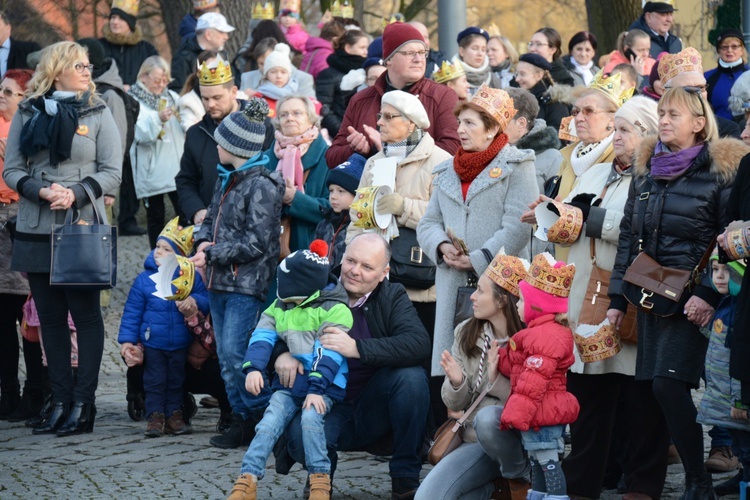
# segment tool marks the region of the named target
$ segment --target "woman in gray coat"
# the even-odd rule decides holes
[[[506,254],[520,256],[529,243],[529,234],[526,227],[519,223],[520,216],[538,196],[533,151],[521,151],[510,145],[504,130],[515,114],[513,101],[505,91],[482,86],[470,102],[459,103],[455,111],[459,124],[458,130],[461,146],[453,159],[442,163],[436,167],[433,193],[426,211],[417,228],[419,244],[437,264],[436,280],[437,294],[435,334],[432,358],[432,376],[445,374],[440,363],[441,352],[450,349],[454,341],[453,326],[457,289],[465,284],[470,276],[481,275],[499,250],[504,246]],[[447,234],[449,228],[468,246],[468,253],[452,244]]]
[[[96,412],[94,401],[103,349],[104,333],[98,290],[72,290],[50,287],[50,234],[53,224],[63,224],[68,208],[76,207],[81,221],[92,222],[94,214],[83,185],[93,190],[100,213],[104,213],[103,193],[115,191],[119,184],[123,154],[118,129],[106,104],[94,94],[90,65],[86,49],[74,42],[60,42],[44,49],[35,74],[28,86],[29,99],[21,103],[12,123],[7,142],[3,177],[8,186],[20,194],[16,239],[10,269],[27,273],[30,287],[39,314],[53,395],[53,411],[41,427],[33,429],[35,434],[52,433],[62,436],[92,431]],[[67,320],[69,310],[77,327],[79,354],[78,377],[74,380],[70,363],[71,343]]]

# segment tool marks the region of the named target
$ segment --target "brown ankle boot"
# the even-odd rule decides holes
[[[163,413],[153,412],[148,418],[147,428],[144,434],[145,436],[150,438],[157,437],[161,437],[164,431],[165,417]]]
[[[521,478],[517,479],[508,479],[508,483],[510,496],[509,498],[512,500],[525,500],[527,497],[528,490],[531,489],[531,484],[525,480]]]
[[[309,474],[310,490],[309,500],[329,500],[331,495],[331,482],[329,474]]]
[[[257,478],[254,474],[244,473],[239,476],[227,500],[256,500],[257,496]]]
[[[168,434],[178,435],[191,434],[193,430],[191,426],[184,421],[182,410],[175,410],[169,418],[167,419],[165,427],[165,433]]]

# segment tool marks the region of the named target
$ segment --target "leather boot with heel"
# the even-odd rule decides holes
[[[32,433],[36,435],[54,433],[65,423],[72,408],[72,403],[65,403],[59,402],[53,404],[51,412],[41,425],[33,429]]]
[[[56,431],[57,436],[61,437],[85,433],[89,433],[93,431],[94,424],[96,413],[96,406],[92,403],[85,403],[78,401],[74,403],[66,422]]]

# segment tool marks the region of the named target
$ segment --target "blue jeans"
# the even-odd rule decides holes
[[[711,439],[711,448],[724,447],[732,447],[732,437],[728,429],[723,427],[716,426],[712,426],[708,431],[708,435]]]
[[[155,412],[162,413],[168,418],[176,410],[181,409],[183,402],[183,389],[185,377],[185,367],[188,348],[171,351],[145,347],[143,381],[145,395],[146,415],[150,415]]]
[[[246,419],[253,413],[261,410],[267,406],[271,393],[268,380],[265,380],[264,388],[258,396],[254,396],[245,389],[245,375],[242,370],[242,365],[251,334],[255,327],[259,318],[261,302],[253,296],[242,294],[209,291],[209,296],[211,313],[216,339],[217,355],[220,363],[222,377],[224,381],[228,398],[233,411]]]
[[[262,419],[256,426],[256,434],[243,458],[241,469],[241,474],[248,473],[255,475],[260,479],[264,478],[266,462],[276,442],[283,432],[287,425],[297,414],[301,415],[302,437],[304,448],[305,462],[309,474],[331,474],[331,463],[327,455],[326,440],[324,429],[324,418],[333,406],[333,402],[328,396],[322,395],[326,405],[326,414],[320,414],[313,408],[301,409],[304,402],[304,398],[293,396],[289,390],[277,390],[271,397]]]
[[[426,371],[420,366],[402,368],[384,367],[379,369],[368,382],[359,396],[355,399],[337,403],[325,420],[325,432],[332,474],[336,467],[338,450],[345,451],[360,450],[393,432],[393,452],[390,464],[390,474],[392,478],[419,478],[422,466],[420,453],[424,440],[427,416],[429,411],[429,392]],[[288,450],[293,459],[305,465],[305,451],[300,417],[296,416],[287,428]]]
[[[563,436],[565,425],[541,426],[538,430],[520,431],[524,449],[529,452],[543,450],[554,450],[560,453],[564,452],[564,445]]]
[[[487,455],[500,465],[500,472],[505,479],[529,479],[531,471],[525,450],[522,444],[520,432],[516,430],[500,430],[499,424],[504,406],[488,406],[478,411],[474,419],[474,426],[478,441]]]

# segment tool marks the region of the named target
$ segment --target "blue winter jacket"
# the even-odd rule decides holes
[[[184,321],[184,316],[179,311],[175,302],[159,298],[153,294],[156,290],[155,284],[149,277],[158,271],[158,266],[154,257],[154,251],[150,252],[144,263],[145,270],[138,275],[130,290],[124,309],[121,321],[118,339],[120,344],[128,342],[134,344],[141,342],[147,347],[169,351],[187,348],[191,343],[193,338]],[[205,315],[209,310],[208,292],[199,274],[196,272],[194,285],[191,295],[195,300],[200,311]]]

